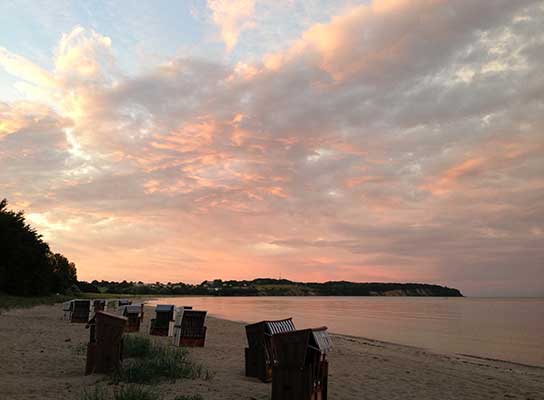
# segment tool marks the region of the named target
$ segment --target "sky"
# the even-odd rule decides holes
[[[6,197],[12,209],[21,209],[56,252],[61,252],[77,264],[79,279],[131,280],[197,283],[207,279],[251,279],[257,277],[280,277],[299,281],[424,282],[447,285],[473,296],[544,296],[544,0],[372,0],[241,0],[133,1],[3,0],[0,4],[0,197]]]

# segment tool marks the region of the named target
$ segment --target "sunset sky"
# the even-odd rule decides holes
[[[425,282],[454,286],[468,295],[544,295],[544,0],[377,0],[373,1],[263,0],[94,1],[4,0],[0,4],[0,198],[7,197],[12,209],[24,209],[31,224],[44,234],[53,251],[60,252],[76,263],[80,279],[200,282],[208,278],[235,279],[277,277],[307,281],[331,280]]]

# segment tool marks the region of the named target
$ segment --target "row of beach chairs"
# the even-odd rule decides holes
[[[104,311],[106,304],[97,307],[94,303],[88,300],[73,300],[71,306],[64,305],[65,316],[68,311],[71,322],[86,322],[90,332],[90,338],[87,350],[86,374],[111,372],[119,367],[122,360],[123,335],[130,332],[138,332],[144,315],[144,309],[143,304],[133,304],[129,301],[116,301],[112,307],[117,313]],[[176,308],[171,305],[158,305],[155,309],[155,318],[151,320],[150,335],[167,336],[172,336],[174,345],[181,346],[204,346],[206,330],[205,323],[207,312],[193,310],[189,307]],[[85,320],[84,316],[88,317],[92,306],[94,313],[90,319]]]
[[[328,389],[328,366],[327,355],[332,348],[332,342],[326,327],[297,330],[292,318],[282,320],[266,321],[250,324],[245,327],[248,346],[245,350],[245,375],[266,382],[272,382],[272,400],[326,400]],[[90,329],[90,340],[88,344],[86,374],[109,372],[119,367],[122,357],[122,349],[123,335],[128,332],[139,332],[144,313],[143,304],[132,304],[127,300],[116,300],[114,305],[110,305],[117,313],[106,312],[106,301],[74,300],[64,305],[65,318],[73,322],[87,322]],[[205,346],[206,330],[205,323],[207,312],[194,310],[190,307],[176,307],[172,305],[157,305],[155,309],[155,318],[151,319],[149,335],[170,336],[175,346]],[[94,314],[92,318],[88,319],[91,308]]]

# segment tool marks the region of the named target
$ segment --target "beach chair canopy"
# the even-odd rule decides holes
[[[312,329],[312,334],[310,340],[310,346],[311,346],[318,350],[323,354],[328,353],[332,348],[332,341],[330,336],[327,331],[327,327],[322,327],[318,328]]]
[[[134,314],[135,314],[139,315],[141,312],[141,305],[137,304],[133,305],[124,306],[123,315]]]
[[[273,320],[263,321],[245,326],[248,344],[250,348],[262,347],[265,346],[265,335],[269,337],[277,333],[293,331],[296,329],[291,317],[283,320]]]
[[[77,299],[72,301],[73,303],[73,310],[90,309],[91,302],[92,301],[88,300]]]
[[[310,353],[314,355],[318,354],[323,355],[332,350],[332,341],[327,331],[327,327],[320,327],[322,328],[299,330],[300,331],[284,332],[271,336],[272,348],[272,356],[274,364],[289,368],[302,368],[306,363],[307,357]]]
[[[310,342],[310,338],[312,333],[312,329],[303,330],[288,332],[284,332],[276,334],[271,337],[273,363],[282,367],[283,368],[291,368],[300,369],[305,366],[307,352]]]
[[[174,311],[175,307],[174,305],[156,305],[155,311],[158,313],[163,312],[169,312]]]
[[[272,321],[265,321],[265,333],[271,335],[287,332],[294,331],[295,329],[294,322],[293,324],[292,318],[288,318],[288,319]]]
[[[121,306],[129,305],[132,304],[132,301],[127,299],[121,299],[119,301],[118,299],[118,304],[119,308]]]

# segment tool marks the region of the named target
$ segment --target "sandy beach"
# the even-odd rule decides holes
[[[457,355],[437,354],[421,349],[361,338],[333,335],[334,349],[330,355],[329,400],[367,399],[544,399],[544,369],[516,364]],[[4,400],[21,399],[80,399],[84,390],[98,383],[111,390],[107,377],[102,375],[84,376],[85,349],[89,333],[82,324],[72,324],[62,320],[61,305],[11,310],[0,314],[0,398]],[[230,399],[264,400],[270,397],[271,385],[244,376],[244,349],[246,342],[243,324],[214,318],[207,318],[208,334],[205,348],[189,349],[191,358],[211,370],[215,376],[209,380],[180,380],[173,383],[163,383],[159,387],[164,399],[174,399],[177,395],[201,394],[205,400]],[[146,335],[152,312],[147,311],[140,335]],[[170,343],[169,338],[155,338],[166,345]]]

